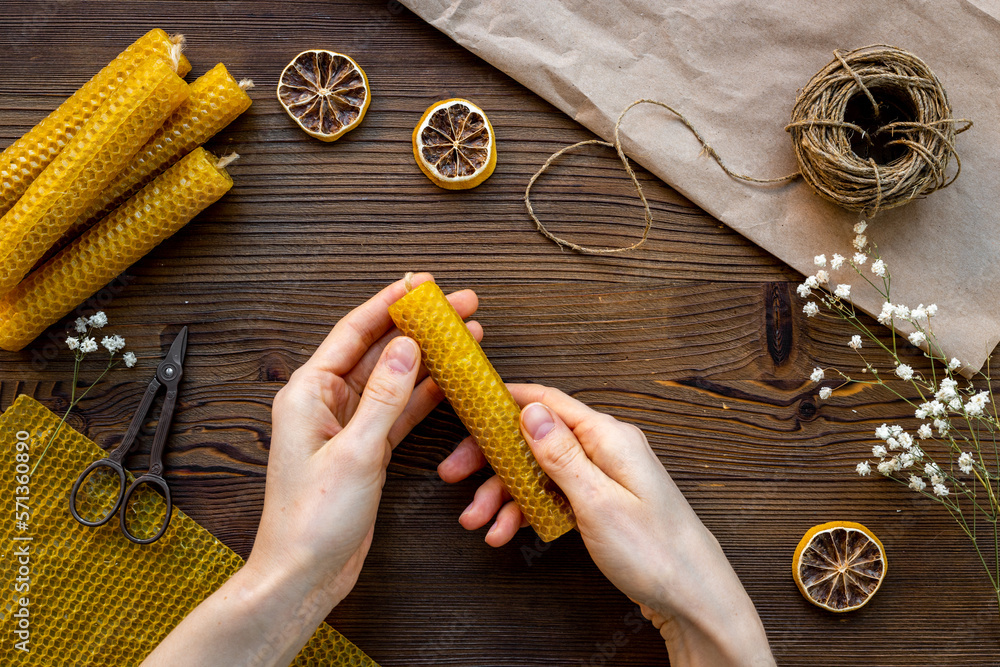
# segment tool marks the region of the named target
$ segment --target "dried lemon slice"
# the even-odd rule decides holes
[[[800,541],[793,555],[793,579],[805,598],[816,605],[833,612],[853,611],[865,605],[876,593],[885,577],[887,564],[884,548],[879,539],[865,526],[854,522],[837,521],[813,526]]]
[[[484,111],[467,100],[459,99],[449,99],[434,104],[426,110],[413,132],[412,139],[414,156],[419,167],[432,182],[445,189],[467,189],[475,187],[487,179],[496,167],[497,153],[494,131]]]
[[[348,56],[325,50],[308,50],[299,54],[285,67],[280,78],[277,90],[278,99],[285,110],[307,134],[324,141],[334,141],[360,124],[370,103],[370,90],[366,74],[356,62]]]

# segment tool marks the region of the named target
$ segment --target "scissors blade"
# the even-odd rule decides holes
[[[178,334],[171,345],[165,357],[158,367],[157,376],[164,384],[173,385],[177,384],[182,374],[183,364],[186,354],[188,335],[188,327],[184,326]]]

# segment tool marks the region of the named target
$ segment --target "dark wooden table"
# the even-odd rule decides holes
[[[804,318],[793,285],[801,276],[698,209],[667,186],[642,172],[655,220],[649,243],[638,252],[601,258],[564,252],[537,234],[520,201],[528,178],[552,151],[592,135],[541,99],[457,46],[393,1],[202,2],[3,1],[0,11],[0,147],[22,134],[135,38],[154,26],[186,34],[194,78],[219,61],[257,83],[252,109],[209,145],[239,152],[232,192],[112,283],[103,307],[132,350],[151,357],[161,354],[182,324],[192,327],[185,377],[166,463],[176,504],[244,557],[250,552],[262,504],[272,396],[343,314],[407,270],[431,270],[445,288],[473,287],[480,295],[485,348],[505,379],[550,384],[644,429],[663,462],[723,546],[760,611],[780,665],[997,665],[999,613],[974,552],[944,510],[885,480],[857,478],[852,467],[870,449],[873,427],[910,414],[888,391],[853,386],[822,402],[808,376],[815,364],[857,370],[845,326],[830,317]],[[441,407],[401,445],[393,457],[371,554],[356,588],[329,621],[383,665],[665,665],[664,645],[652,627],[632,624],[632,606],[594,567],[576,533],[540,550],[529,530],[500,550],[458,527],[457,518],[482,477],[453,487],[440,483],[432,470],[464,433],[452,411]],[[833,518],[862,521],[883,538],[892,564],[878,598],[859,613],[828,615],[802,600],[790,577],[791,553],[804,530]],[[565,160],[538,189],[538,209],[557,231],[585,244],[618,244],[641,233],[642,212],[614,156],[597,150]],[[375,94],[363,126],[333,144],[306,137],[281,110],[273,94],[280,71],[296,52],[323,47],[351,54],[365,68]],[[434,187],[413,164],[409,136],[422,111],[436,99],[468,97],[488,111],[499,141],[499,165],[490,181],[470,192],[447,192]],[[46,359],[46,334],[20,354],[0,353],[0,410],[26,392],[58,412],[66,408],[72,365],[68,351]],[[148,380],[149,362],[139,372],[116,371],[73,413],[70,423],[108,449],[118,442]],[[49,331],[58,336],[69,319]]]

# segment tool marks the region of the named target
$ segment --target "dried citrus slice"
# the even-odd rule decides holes
[[[484,111],[469,101],[461,99],[450,99],[435,103],[426,110],[413,132],[412,139],[414,156],[419,167],[432,182],[445,189],[467,189],[475,187],[487,179],[496,167],[497,153],[494,131]]]
[[[369,105],[371,95],[366,74],[356,62],[348,56],[325,50],[308,50],[299,54],[285,67],[280,78],[277,90],[278,99],[285,110],[307,134],[324,141],[334,141],[360,124]]]
[[[814,526],[800,540],[793,557],[793,579],[805,598],[821,608],[835,612],[853,611],[865,605],[877,592],[886,574],[887,562],[883,545],[869,529],[856,522],[836,521]]]

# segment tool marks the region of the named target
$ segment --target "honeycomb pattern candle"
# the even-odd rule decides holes
[[[156,56],[167,59],[174,50],[179,50],[183,38],[179,36],[169,37],[163,30],[153,29],[131,45],[61,105],[22,137],[6,148],[0,156],[0,216],[6,213],[23,194],[31,183],[47,166],[67,143],[138,66],[149,57]],[[183,77],[192,68],[185,57],[179,56],[177,73]]]
[[[24,277],[35,263],[62,235],[84,210],[121,171],[163,123],[188,96],[188,86],[175,72],[176,64],[154,56],[143,62],[28,188],[23,196],[0,220],[0,294],[10,290]]]
[[[85,233],[43,266],[32,273],[11,292],[0,298],[0,349],[19,351],[46,328],[94,293],[161,242],[173,234],[198,213],[217,200],[231,188],[232,182],[219,160],[202,148],[198,148],[159,176],[114,212]]]
[[[88,227],[103,218],[157,175],[194,149],[205,143],[250,107],[251,101],[245,90],[253,86],[252,81],[245,79],[238,83],[221,62],[191,84],[189,97],[167,120],[118,176],[83,213],[64,236],[67,243]]]
[[[461,318],[435,283],[426,282],[413,289],[388,309],[397,327],[406,335],[417,341],[421,349],[423,362],[465,426],[476,439],[491,466],[501,479],[529,523],[544,541],[552,541],[575,526],[575,519],[568,500],[540,467],[520,431],[520,408]]]

